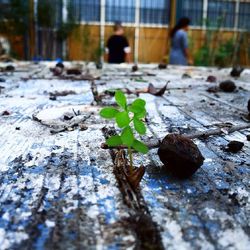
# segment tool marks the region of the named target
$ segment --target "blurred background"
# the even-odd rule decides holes
[[[65,60],[99,61],[103,59],[105,43],[113,31],[113,22],[118,21],[122,22],[131,45],[134,62],[148,63],[168,60],[169,42],[169,32],[179,18],[183,16],[189,17],[192,21],[189,33],[189,43],[194,59],[195,65],[225,67],[233,64],[250,65],[250,0],[245,0],[0,0],[0,37],[13,57],[22,60],[54,60],[58,58]]]

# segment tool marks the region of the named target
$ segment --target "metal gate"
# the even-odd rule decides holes
[[[63,19],[63,0],[52,0],[54,1],[46,0],[37,0],[34,7],[35,15],[35,32],[36,36],[35,51],[36,59],[41,60],[52,60],[58,58],[62,58],[63,54],[63,41],[58,35],[58,28],[62,25]]]

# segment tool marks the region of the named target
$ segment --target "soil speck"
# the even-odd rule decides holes
[[[8,111],[6,110],[2,112],[2,116],[9,116],[11,113]]]
[[[158,66],[159,69],[167,69],[167,64],[163,63],[160,63]]]
[[[137,69],[139,69],[137,65],[133,65],[132,68],[132,72],[135,72],[139,70]]]
[[[69,69],[65,72],[69,75],[81,75],[82,73],[82,71],[78,69],[76,69],[72,68],[74,69]]]
[[[234,66],[230,74],[232,77],[239,77],[242,72],[243,72],[244,68],[240,67],[241,66],[236,66],[235,68]]]

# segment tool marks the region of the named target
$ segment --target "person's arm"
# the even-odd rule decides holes
[[[109,58],[111,43],[111,38],[110,36],[106,44],[105,49],[104,60],[107,62],[109,62]]]
[[[125,60],[127,63],[131,63],[131,48],[130,47],[126,47],[124,48],[125,56]]]
[[[193,64],[193,60],[188,47],[188,37],[186,32],[183,32],[182,43],[183,49],[185,56],[187,59],[188,64],[191,65]]]
[[[131,63],[131,49],[129,45],[129,43],[127,39],[128,38],[125,38],[124,43],[124,48],[125,58],[125,62],[130,63]]]
[[[104,59],[107,63],[109,59],[109,51],[108,47],[105,47]]]
[[[187,48],[183,50],[185,51],[184,52],[187,59],[187,61],[189,65],[193,65],[193,60],[190,54],[190,52],[188,48]]]

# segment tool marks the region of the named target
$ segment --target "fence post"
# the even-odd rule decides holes
[[[177,0],[170,0],[169,17],[169,24],[167,30],[168,28],[168,36],[166,50],[166,55],[168,55],[170,51],[171,44],[170,40],[171,40],[170,36],[170,32],[175,25],[176,23],[177,7]],[[166,60],[164,57],[164,61]]]
[[[171,29],[175,26],[176,20],[176,12],[177,4],[176,0],[170,0],[170,17],[169,28]]]
[[[33,0],[33,4],[34,8],[33,6],[34,23],[34,31],[35,35],[34,35],[35,37],[34,42],[35,40],[34,44],[35,48],[35,56],[37,57],[39,55],[38,40],[39,40],[38,37],[38,29],[37,16],[38,12],[37,14],[38,4],[38,0]]]
[[[136,0],[135,11],[135,33],[134,50],[134,61],[136,65],[138,63],[139,55],[139,43],[140,27],[140,0]]]
[[[99,0],[101,1],[100,8],[100,45],[102,53],[101,54],[101,61],[103,64],[104,60],[104,56],[103,51],[105,54],[104,50],[105,52],[105,18],[106,20],[105,13],[106,15],[105,10],[106,0]]]
[[[35,45],[35,25],[34,6],[34,0],[29,0],[29,20],[30,24],[29,29],[29,53],[28,58],[29,60],[33,57],[35,52],[34,53]]]
[[[62,20],[63,24],[65,22],[67,22],[68,16],[67,0],[63,0],[62,3]],[[67,39],[65,39],[62,44],[62,56],[65,61],[66,58],[68,53],[67,52],[68,48],[67,50]]]

